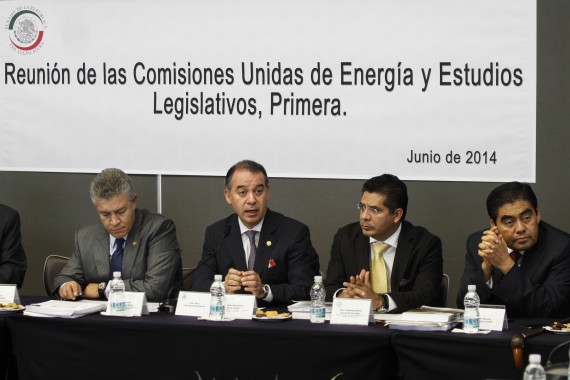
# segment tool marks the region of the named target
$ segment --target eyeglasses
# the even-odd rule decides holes
[[[359,213],[363,213],[367,211],[372,215],[376,216],[377,215],[381,212],[381,210],[375,207],[371,206],[367,206],[361,203],[357,203],[356,208],[361,212]]]

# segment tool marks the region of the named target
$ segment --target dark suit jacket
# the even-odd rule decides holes
[[[515,265],[505,276],[498,270],[493,270],[493,288],[489,289],[484,280],[481,268],[482,260],[478,254],[478,247],[483,231],[476,232],[468,237],[464,271],[461,281],[457,299],[457,306],[463,308],[463,300],[469,284],[475,284],[482,304],[495,304],[506,305],[508,316],[559,317],[568,317],[570,313],[570,235],[542,221],[539,225],[539,233],[536,245],[524,253],[520,267]]]
[[[440,288],[443,272],[442,246],[440,239],[422,227],[413,226],[410,222],[404,221],[399,237],[390,281],[391,289],[389,294],[398,307],[394,312],[401,312],[425,305],[436,305],[440,300]],[[362,269],[370,270],[370,241],[368,236],[363,235],[360,225],[356,222],[339,229],[334,238],[325,283],[327,294],[327,299],[331,300],[335,292],[344,287],[342,283],[348,281],[350,276],[357,275]]]
[[[18,288],[22,287],[27,266],[26,256],[21,242],[20,223],[20,218],[18,212],[4,205],[0,204],[0,284],[17,284]]]
[[[149,301],[164,301],[170,288],[181,283],[182,279],[182,267],[180,251],[176,236],[176,229],[173,221],[159,214],[152,213],[147,210],[135,209],[135,222],[129,234],[125,246],[122,267],[122,278],[125,283],[126,291],[145,292]],[[101,223],[97,222],[78,230],[75,237],[75,248],[71,258],[54,282],[54,294],[64,282],[75,280],[83,287],[90,283],[108,282],[110,275],[110,238],[108,233],[103,227]]]
[[[257,249],[254,271],[258,273],[263,283],[270,285],[273,296],[272,305],[284,305],[289,304],[294,300],[309,300],[309,292],[314,280],[314,276],[319,274],[319,258],[311,243],[309,230],[307,226],[295,220],[268,209],[264,218]],[[205,292],[209,290],[216,273],[225,276],[231,267],[246,272],[247,266],[237,215],[233,214],[227,218],[217,222],[206,229],[202,258],[195,273],[192,290]],[[276,265],[271,268],[269,264],[270,259],[274,261]],[[223,238],[227,225],[229,229],[227,235]]]

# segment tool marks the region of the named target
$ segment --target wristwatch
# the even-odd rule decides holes
[[[381,297],[382,301],[382,306],[378,307],[375,311],[379,312],[382,311],[387,311],[388,309],[389,303],[389,299],[387,295],[388,294],[380,294],[379,296]]]
[[[100,298],[106,298],[105,296],[105,292],[107,284],[106,282],[100,282],[98,286],[98,293]]]

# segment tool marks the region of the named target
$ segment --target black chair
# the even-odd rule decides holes
[[[52,290],[53,284],[55,277],[61,273],[61,271],[68,261],[70,259],[67,257],[56,255],[51,255],[46,258],[44,265],[43,274],[44,287],[48,296],[52,296]]]

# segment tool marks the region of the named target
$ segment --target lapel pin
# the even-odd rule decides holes
[[[271,241],[267,241],[266,244],[269,248],[272,244],[272,242]]]
[[[134,240],[132,243],[132,246],[136,246],[137,244],[136,240],[135,242]]]

